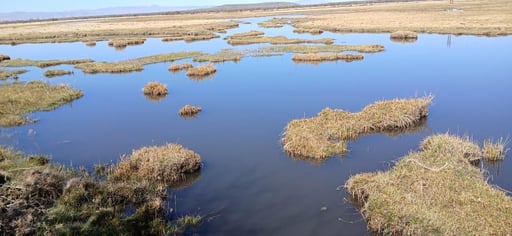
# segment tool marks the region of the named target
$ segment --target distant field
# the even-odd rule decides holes
[[[292,22],[293,26],[302,30],[322,30],[336,32],[391,32],[399,30],[407,30],[422,33],[485,35],[491,36],[512,34],[512,1],[503,0],[491,1],[456,1],[453,5],[446,1],[394,2],[346,5],[323,5],[307,7],[243,11],[210,12],[166,15],[131,16],[48,21],[21,23],[0,24],[0,44],[90,41],[107,40],[117,38],[129,38],[152,37],[156,38],[171,37],[184,37],[191,34],[200,35],[225,32],[226,29],[237,27],[239,23],[228,19],[248,17],[300,14],[308,15]]]

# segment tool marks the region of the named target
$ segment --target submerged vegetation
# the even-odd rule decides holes
[[[350,62],[356,60],[363,60],[364,56],[360,54],[348,54],[328,53],[310,53],[306,54],[295,54],[292,58],[293,61],[300,62],[311,62],[315,63],[325,61],[332,61],[343,60],[347,62]]]
[[[422,119],[428,115],[428,107],[433,98],[430,96],[427,97],[410,99],[398,99],[376,102],[365,107],[362,111],[355,113],[342,110],[334,110],[327,108],[321,111],[317,117],[294,120],[288,123],[285,129],[282,141],[286,152],[293,157],[300,158],[306,158],[312,160],[323,160],[333,155],[341,155],[347,151],[346,145],[347,141],[355,139],[362,135],[374,133],[406,129],[418,125]]]
[[[172,211],[166,201],[170,195],[166,192],[167,184],[163,180],[172,180],[177,182],[185,178],[186,173],[197,171],[200,167],[199,156],[177,144],[169,144],[165,146],[144,148],[134,151],[130,161],[123,159],[118,166],[114,165],[98,176],[92,176],[82,170],[69,170],[49,163],[47,158],[40,156],[28,156],[0,146],[0,209],[2,213],[0,220],[0,229],[4,234],[29,235],[39,234],[50,235],[76,235],[81,234],[104,235],[133,234],[168,235],[182,232],[188,228],[199,224],[202,218],[198,215],[186,215],[173,220],[167,218]],[[132,171],[130,176],[117,176],[121,168],[128,168],[122,171]],[[195,169],[191,169],[191,163],[195,163]],[[140,172],[143,170],[151,170],[148,172]]]
[[[19,82],[4,84],[0,85],[0,125],[5,127],[22,125],[33,121],[25,116],[27,113],[37,111],[46,111],[55,109],[62,105],[70,102],[83,96],[83,93],[79,90],[73,89],[66,85],[50,85],[44,82],[38,81],[34,81],[26,83],[17,83]]]
[[[67,64],[70,65],[74,65],[93,62],[93,60],[91,59],[81,59],[59,60],[40,60],[18,59],[13,59],[11,60],[3,61],[0,65],[7,67],[17,67],[34,66],[38,67],[43,68],[54,66]]]
[[[49,78],[59,76],[66,75],[70,75],[75,73],[71,70],[48,70],[44,72],[44,76],[48,77]]]
[[[6,80],[10,78],[14,79],[18,79],[18,75],[28,72],[28,70],[23,70],[25,69],[19,70],[4,70],[0,69],[0,80]]]
[[[179,115],[186,118],[191,117],[195,117],[198,113],[202,111],[202,108],[197,106],[192,106],[187,104],[179,110]]]
[[[480,156],[481,152],[477,145],[468,139],[446,134],[427,137],[420,146],[420,151],[409,154],[396,163],[395,167],[386,172],[368,173],[359,174],[351,177],[345,185],[348,191],[361,206],[361,211],[366,219],[370,229],[381,234],[398,235],[508,235],[512,234],[512,199],[503,192],[488,184],[481,171],[471,164],[471,160]]]

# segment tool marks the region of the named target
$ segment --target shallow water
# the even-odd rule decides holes
[[[198,179],[188,187],[172,190],[172,204],[178,215],[192,213],[204,214],[206,221],[194,232],[207,235],[370,235],[358,211],[348,200],[349,196],[341,186],[350,176],[358,173],[388,169],[400,157],[417,148],[419,142],[430,134],[448,132],[470,136],[481,144],[485,138],[511,137],[512,131],[512,110],[510,106],[512,99],[512,37],[491,38],[468,36],[451,37],[448,45],[448,36],[421,34],[417,42],[405,44],[390,42],[388,34],[339,34],[325,33],[321,35],[294,34],[289,26],[279,29],[258,29],[257,23],[270,17],[246,19],[253,24],[241,24],[240,28],[229,30],[228,34],[256,29],[266,31],[270,35],[284,35],[295,38],[313,38],[334,37],[337,44],[356,44],[377,43],[385,45],[386,52],[365,55],[363,62],[327,62],[319,65],[293,64],[290,53],[279,57],[244,58],[238,63],[228,62],[215,65],[218,71],[213,78],[198,81],[188,79],[184,72],[173,74],[166,71],[170,63],[147,65],[142,72],[115,75],[109,74],[86,75],[76,69],[74,75],[47,79],[43,77],[43,69],[29,67],[30,72],[19,76],[22,81],[43,79],[53,84],[67,83],[84,91],[85,97],[51,112],[38,112],[30,115],[41,120],[37,123],[15,128],[0,128],[0,143],[13,146],[25,152],[51,155],[54,162],[70,165],[91,167],[95,164],[117,162],[121,155],[143,146],[177,142],[199,153],[204,161],[204,167]],[[322,163],[294,160],[281,151],[280,137],[284,127],[292,119],[313,116],[325,107],[358,111],[376,100],[419,96],[431,93],[435,96],[425,127],[416,133],[391,136],[381,134],[365,136],[349,144],[349,153],[342,157],[334,157]],[[190,43],[180,42],[163,43],[158,39],[150,39],[143,45],[130,47],[118,52],[104,41],[91,48],[82,43],[1,45],[0,52],[15,58],[41,59],[90,58],[100,61],[114,61],[161,53],[194,50],[213,52],[230,47],[223,39]],[[491,182],[512,191],[512,162],[510,154],[498,167],[487,166]],[[171,94],[159,102],[148,101],[140,91],[148,81],[159,81],[168,85]],[[185,104],[199,105],[204,109],[197,118],[185,120],[176,113]],[[265,45],[234,46],[235,49],[256,48]],[[55,68],[73,69],[72,65]]]

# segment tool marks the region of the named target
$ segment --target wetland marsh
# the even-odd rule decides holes
[[[176,35],[179,39],[161,41],[168,36],[155,33],[141,44],[122,42],[130,46],[114,51],[103,34],[75,42],[49,43],[40,40],[16,45],[0,45],[0,54],[10,55],[0,66],[5,79],[0,81],[1,86],[14,82],[12,75],[16,75],[19,85],[34,83],[43,86],[65,86],[80,94],[73,102],[48,112],[32,112],[22,119],[39,121],[16,127],[0,126],[0,144],[31,154],[48,155],[52,163],[76,167],[82,166],[91,173],[100,165],[116,165],[130,154],[135,155],[153,147],[174,143],[187,147],[201,162],[199,171],[184,183],[168,188],[164,206],[174,210],[165,218],[173,219],[188,215],[201,215],[200,226],[184,231],[201,235],[372,235],[372,230],[383,230],[383,226],[370,220],[370,229],[353,197],[359,192],[344,184],[352,177],[363,173],[380,171],[394,180],[397,166],[407,165],[429,172],[408,160],[411,151],[418,151],[418,155],[427,155],[431,151],[419,145],[433,135],[446,132],[462,136],[467,135],[482,148],[491,140],[510,137],[511,133],[512,36],[490,37],[418,33],[416,42],[398,43],[390,40],[390,32],[364,33],[341,33],[313,31],[310,26],[322,23],[323,16],[315,15],[316,20],[308,22],[288,20],[303,15],[279,16],[273,11],[271,15],[235,19],[229,14],[222,26],[205,24],[205,30],[216,36],[208,40],[186,40],[185,37],[207,35],[201,33]],[[371,114],[376,131],[364,126],[357,137],[328,136],[325,140],[343,144],[343,151],[325,151],[320,159],[297,158],[289,154],[282,139],[286,134],[286,126],[293,120],[316,119],[317,114],[326,108],[355,117],[377,101],[420,97],[421,112],[414,112],[414,126],[388,132],[376,124],[387,113],[375,112]],[[510,154],[500,161],[482,162],[477,166],[461,166],[471,170],[471,178],[479,179],[477,188],[490,189],[480,175],[479,169],[484,170],[489,184],[512,191]],[[238,39],[246,37],[283,37],[302,40],[300,45],[272,45],[268,38],[253,40],[254,44],[229,43],[229,38],[234,35]],[[69,72],[49,80],[44,75],[48,70]],[[332,44],[313,44],[320,39],[332,39]],[[499,192],[500,199],[510,199],[510,193]],[[159,85],[150,91],[142,90],[148,84]],[[94,39],[95,47],[89,47],[83,42]],[[148,167],[144,173],[163,172]],[[233,19],[246,22],[235,27]],[[2,104],[13,100],[0,96]],[[432,162],[443,167],[444,159]],[[336,114],[332,114],[332,121],[339,121]],[[417,30],[413,25],[402,30]],[[198,162],[193,162],[193,169],[198,170]],[[138,32],[133,37],[140,38],[143,32]],[[122,168],[131,169],[127,161]],[[502,206],[508,210],[510,201]],[[432,232],[411,230],[402,232]],[[126,175],[126,170],[115,174]],[[123,39],[127,35],[114,35]]]

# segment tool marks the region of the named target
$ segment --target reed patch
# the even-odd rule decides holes
[[[196,66],[187,70],[187,76],[192,77],[203,77],[213,75],[217,71],[216,67],[212,64],[211,63],[209,64]]]
[[[50,85],[41,81],[31,81],[33,82],[23,83],[18,82],[5,84],[0,85],[0,126],[6,127],[23,125],[35,121],[26,116],[27,113],[38,111],[47,111],[55,109],[65,104],[82,97],[83,93],[79,90],[73,89],[66,85]]]
[[[494,141],[490,139],[486,139],[483,144],[482,153],[483,151],[483,159],[489,161],[496,161],[503,160],[505,157],[509,149],[508,150],[507,146],[509,142],[507,139],[499,138],[498,140]]]
[[[143,43],[147,40],[145,39],[139,38],[141,39],[131,38],[133,39],[115,39],[109,40],[108,45],[112,47],[119,48],[125,48],[128,46],[138,45],[145,44]]]
[[[193,65],[189,63],[184,63],[180,64],[174,63],[173,64],[172,63],[168,69],[168,70],[172,72],[178,72],[183,70],[187,70],[194,67],[193,66]]]
[[[187,104],[178,111],[179,115],[185,118],[189,118],[197,116],[198,113],[202,111],[202,108],[197,106],[192,106]]]
[[[166,85],[156,81],[154,81],[146,84],[142,90],[143,94],[147,96],[154,97],[164,97],[168,94],[168,90]]]
[[[393,168],[385,172],[367,173],[358,174],[349,178],[345,185],[355,202],[361,207],[361,211],[368,224],[369,229],[379,234],[400,235],[508,235],[512,234],[512,199],[499,189],[489,184],[483,173],[470,162],[482,153],[477,144],[464,137],[459,137],[447,134],[428,136],[420,145],[420,150],[409,154],[400,159]]]
[[[321,161],[331,156],[344,154],[347,150],[346,144],[350,140],[356,139],[360,136],[378,132],[399,131],[419,125],[422,119],[428,115],[428,107],[434,97],[429,96],[421,98],[385,100],[376,102],[367,106],[361,112],[353,113],[342,110],[335,110],[327,108],[320,112],[317,117],[293,120],[286,125],[282,140],[283,148],[291,157],[316,161]]]

